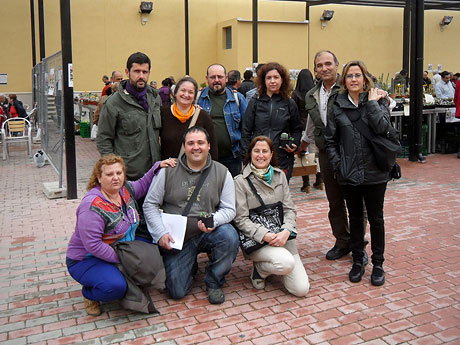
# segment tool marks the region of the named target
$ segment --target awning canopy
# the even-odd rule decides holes
[[[279,1],[290,1],[305,2],[307,6],[313,6],[331,4],[353,5],[362,6],[372,6],[389,7],[404,8],[407,4],[407,0],[338,0],[332,1],[334,0],[276,0]],[[456,0],[424,0],[424,10],[453,10],[460,11],[460,1]]]

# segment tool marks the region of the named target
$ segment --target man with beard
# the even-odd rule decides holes
[[[148,56],[141,52],[137,52],[129,56],[125,72],[128,78],[120,83],[118,90],[105,101],[99,120],[98,134],[96,141],[98,150],[102,156],[113,153],[122,157],[127,167],[126,176],[131,181],[139,179],[152,167],[155,162],[160,160],[160,150],[159,133],[161,126],[161,119],[160,112],[161,100],[157,91],[147,84],[151,67],[151,62]],[[136,234],[152,241],[142,216]],[[139,200],[138,204],[141,211],[143,200]]]
[[[201,93],[197,102],[204,110],[210,114],[214,124],[217,138],[218,138],[218,153],[219,157],[218,161],[227,167],[233,177],[240,174],[242,166],[240,155],[240,147],[242,120],[247,107],[247,102],[243,95],[238,92],[234,92],[226,86],[228,80],[225,67],[219,64],[213,64],[208,67],[207,72],[206,79],[208,86]]]

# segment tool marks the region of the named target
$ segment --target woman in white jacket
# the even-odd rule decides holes
[[[236,199],[236,215],[234,222],[238,229],[246,235],[259,243],[266,243],[263,247],[245,256],[248,259],[252,260],[254,264],[250,279],[255,289],[265,289],[265,278],[272,274],[282,276],[282,281],[286,289],[294,295],[301,297],[306,295],[309,290],[309,284],[308,277],[297,250],[295,239],[288,240],[291,234],[297,234],[295,207],[291,198],[287,180],[283,171],[276,167],[277,161],[272,141],[267,136],[257,136],[249,145],[245,160],[245,164],[242,174],[235,177]],[[249,214],[251,210],[261,206],[260,202],[249,185],[250,180],[266,205],[281,201],[283,208],[284,217],[280,232],[275,233],[263,225],[252,221]]]

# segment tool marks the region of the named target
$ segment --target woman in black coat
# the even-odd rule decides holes
[[[332,112],[328,118],[326,133],[326,149],[337,179],[343,190],[349,214],[353,266],[349,274],[350,282],[360,282],[365,270],[363,260],[364,241],[362,235],[363,213],[363,200],[365,205],[370,226],[373,271],[371,277],[372,284],[378,286],[384,284],[385,276],[383,268],[385,240],[385,233],[383,211],[386,186],[390,178],[388,171],[383,171],[378,168],[371,144],[353,124],[351,120],[361,120],[368,125],[370,131],[374,136],[385,135],[390,127],[388,104],[385,98],[386,92],[374,88],[364,63],[360,61],[351,61],[344,68],[341,78],[342,92],[338,94]]]
[[[258,97],[253,97],[250,101],[246,110],[243,120],[241,144],[242,148],[242,154],[245,155],[249,145],[253,138],[262,135],[269,137],[273,142],[278,159],[279,166],[286,174],[289,182],[294,162],[294,153],[299,145],[302,131],[302,127],[299,116],[299,112],[296,103],[289,97],[290,79],[289,74],[285,68],[276,62],[266,63],[259,71],[257,79]],[[287,133],[289,137],[293,138],[292,142],[288,145],[280,146],[280,137],[282,133]]]

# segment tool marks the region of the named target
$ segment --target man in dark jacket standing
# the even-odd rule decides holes
[[[121,82],[117,92],[109,97],[105,102],[100,115],[98,133],[96,141],[98,150],[101,155],[113,153],[122,157],[127,167],[126,176],[131,181],[139,179],[152,167],[155,162],[160,160],[160,150],[159,133],[161,126],[160,106],[161,102],[158,92],[147,84],[151,67],[151,62],[148,56],[140,52],[132,54],[127,61],[126,74],[128,79]],[[137,232],[139,236],[151,239],[141,214],[141,221]],[[142,208],[143,200],[138,201],[140,211]]]
[[[243,75],[244,79],[241,85],[238,89],[238,91],[246,97],[246,92],[256,87],[254,82],[253,71],[251,70],[246,70]]]
[[[320,51],[315,56],[314,63],[316,74],[322,79],[306,94],[305,101],[306,110],[309,115],[305,131],[300,146],[299,151],[305,151],[310,143],[316,143],[319,150],[319,160],[321,173],[325,187],[327,197],[329,204],[329,211],[328,215],[333,234],[336,239],[335,245],[326,253],[326,259],[331,260],[336,260],[347,254],[351,251],[350,240],[350,234],[347,211],[343,194],[340,186],[334,177],[334,173],[325,149],[325,135],[327,120],[327,115],[330,111],[340,89],[338,73],[339,62],[335,54],[330,51]]]

